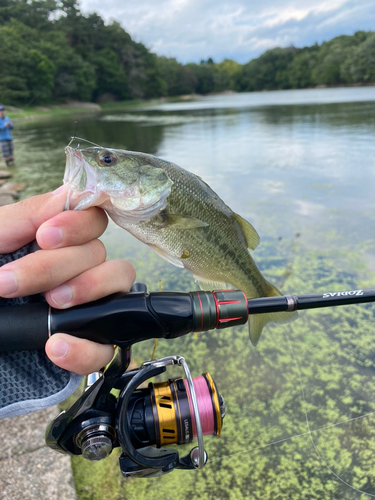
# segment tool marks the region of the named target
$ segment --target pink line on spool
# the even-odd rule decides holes
[[[203,435],[213,435],[215,430],[214,423],[214,418],[212,401],[208,386],[204,376],[192,378],[198,402],[198,407],[201,423]],[[187,380],[183,379],[188,396],[190,410],[192,418],[193,433],[193,437],[197,436],[195,417],[189,386]]]

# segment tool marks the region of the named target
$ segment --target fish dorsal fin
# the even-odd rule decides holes
[[[208,182],[205,182],[203,178],[198,175],[195,176],[204,184],[211,189],[211,187],[206,183]]]
[[[200,277],[194,276],[194,278],[198,283],[199,287],[204,291],[209,291],[226,289],[226,284],[223,282],[216,282],[208,280],[206,280]]]
[[[252,250],[254,250],[258,245],[260,241],[259,235],[258,234],[254,227],[247,221],[239,215],[235,213],[234,214],[234,215],[237,221],[240,225],[245,235],[246,240],[248,248]]]
[[[206,227],[210,225],[209,224],[200,220],[199,219],[187,216],[167,213],[163,213],[159,215],[161,215],[164,223],[164,227],[173,227],[173,229],[179,229],[183,230],[188,229],[194,229],[202,227]]]

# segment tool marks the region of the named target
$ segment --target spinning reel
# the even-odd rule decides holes
[[[225,411],[225,402],[218,392],[214,381],[208,373],[192,379],[190,372],[185,360],[182,356],[173,356],[143,363],[139,369],[125,372],[130,362],[130,348],[118,350],[116,356],[108,368],[89,385],[84,393],[73,406],[56,417],[47,430],[46,443],[58,452],[81,456],[93,462],[106,458],[116,446],[123,450],[119,460],[122,476],[152,477],[170,472],[175,469],[191,469],[202,468],[207,461],[207,454],[203,447],[203,435],[220,435]],[[164,382],[154,383],[150,382],[147,389],[138,387],[146,381],[165,372],[168,366],[181,366],[184,370],[186,379],[180,376]],[[178,451],[164,447],[170,444],[190,444],[196,436],[198,440],[198,447],[193,448],[186,456],[180,458]],[[112,389],[121,390],[118,399],[113,394]]]

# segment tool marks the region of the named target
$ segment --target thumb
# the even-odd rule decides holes
[[[108,364],[111,360],[114,354],[114,349],[112,345],[103,345],[87,340],[78,338],[65,334],[54,334],[47,342],[45,348],[46,354],[53,363],[66,370],[74,372],[81,375],[85,375],[99,370]]]

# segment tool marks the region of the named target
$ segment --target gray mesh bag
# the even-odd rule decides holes
[[[28,413],[55,405],[70,396],[81,382],[82,376],[63,370],[52,363],[45,354],[44,350],[33,350],[16,352],[0,353],[0,419]],[[44,301],[44,294],[12,299],[5,299],[0,297],[0,317],[2,307],[16,307],[23,304]],[[0,267],[5,264],[18,259],[31,252],[33,248],[33,242],[10,254],[0,254]],[[24,328],[27,329],[27,323]]]

